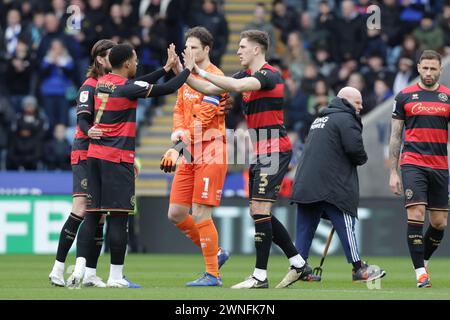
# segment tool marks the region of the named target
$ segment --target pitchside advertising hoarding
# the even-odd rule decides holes
[[[54,254],[57,248],[59,233],[71,209],[71,195],[1,195],[0,200],[0,254],[22,253],[43,254]],[[359,211],[359,221],[356,228],[356,234],[361,252],[363,256],[408,256],[406,241],[406,219],[401,200],[377,199],[361,199]],[[143,253],[198,253],[198,248],[167,220],[168,197],[139,197],[138,202],[139,213],[135,216],[135,238],[137,251]],[[254,224],[248,213],[248,201],[244,198],[223,198],[222,205],[214,210],[213,214],[219,234],[220,245],[235,254],[254,254]],[[287,199],[281,199],[273,209],[273,213],[287,228],[295,240],[296,219],[295,206],[291,205]],[[325,243],[332,226],[324,219],[319,226],[311,248],[311,255],[321,255]],[[344,255],[338,238],[335,234],[329,250],[330,255]],[[445,237],[443,242],[436,255],[450,256],[450,243]],[[283,254],[275,245],[272,249],[272,254]]]
[[[57,248],[59,233],[71,209],[72,176],[70,172],[32,173],[15,173],[1,172],[0,177],[0,254],[12,253],[54,254]],[[356,235],[362,255],[407,256],[408,252],[406,244],[406,215],[401,198],[382,198],[362,198],[358,212],[359,218],[356,228]],[[145,253],[198,253],[198,249],[176,228],[167,220],[168,197],[152,197],[138,197],[138,212],[133,220],[132,235],[130,242],[134,251]],[[254,224],[249,214],[248,201],[245,196],[246,179],[244,174],[228,175],[224,190],[224,195],[220,207],[214,209],[213,215],[219,234],[220,245],[233,253],[254,254]],[[290,204],[288,199],[281,197],[271,211],[286,227],[295,240],[296,218],[296,206]],[[311,254],[321,255],[332,226],[324,219],[318,227],[311,249]],[[329,254],[343,254],[338,238],[335,234],[329,250]],[[450,242],[446,236],[437,254],[450,256]],[[290,183],[286,183],[282,195],[289,195]],[[276,254],[282,253],[275,245],[272,252]]]

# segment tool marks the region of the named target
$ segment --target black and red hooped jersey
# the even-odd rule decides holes
[[[76,101],[77,103],[77,116],[82,113],[87,113],[93,117],[94,113],[94,100],[95,90],[97,83],[97,79],[91,77],[86,79],[82,86],[79,89]],[[71,164],[77,164],[81,160],[86,160],[89,144],[89,137],[85,135],[77,125],[76,129],[75,136],[72,146],[71,159]]]
[[[404,89],[396,96],[393,110],[392,119],[405,120],[405,140],[400,162],[401,165],[409,164],[426,167],[434,169],[448,169],[447,145],[448,139],[448,122],[450,118],[450,89],[441,84],[436,91],[428,91],[421,88],[417,83]]]
[[[121,162],[134,163],[135,151],[136,125],[136,117],[137,99],[148,97],[152,89],[152,85],[143,81],[130,80],[121,76],[110,73],[98,79],[95,95],[95,106],[94,125],[98,128],[104,130],[101,139],[91,139],[88,151],[88,157],[96,158],[118,163]]]
[[[242,96],[244,112],[248,128],[256,130],[256,141],[252,141],[254,149],[257,154],[264,154],[274,152],[286,152],[292,149],[290,141],[284,123],[283,107],[284,101],[284,84],[280,73],[274,68],[267,63],[258,71],[252,75],[249,69],[237,73],[232,77],[239,79],[252,76],[259,80],[261,84],[261,89],[257,91],[244,92]],[[276,129],[276,137],[271,137],[272,129]]]

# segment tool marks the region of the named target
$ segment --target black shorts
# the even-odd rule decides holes
[[[405,207],[407,207],[418,204],[424,204],[428,210],[439,210],[448,211],[448,200],[449,196],[448,191],[449,175],[448,170],[442,170],[410,165],[404,165],[401,167],[402,181],[405,198]]]
[[[92,212],[98,211],[119,212],[134,212],[135,204],[135,181],[133,164],[124,162],[116,163],[100,159],[92,158],[88,158],[88,178],[89,182],[88,186],[87,207],[87,211]]]
[[[273,153],[271,157],[259,156],[256,163],[250,166],[249,177],[249,199],[252,200],[275,202],[277,199],[283,179],[288,170],[288,167],[292,156],[292,152],[283,152],[279,153]]]
[[[72,165],[73,181],[73,189],[72,196],[75,197],[86,197],[87,195],[88,179],[88,170],[87,161],[85,160],[81,160],[76,164]]]

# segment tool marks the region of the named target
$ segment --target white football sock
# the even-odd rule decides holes
[[[77,257],[76,260],[75,268],[73,273],[78,277],[83,277],[84,275],[86,264],[86,258],[82,257]]]
[[[254,277],[261,281],[262,281],[266,280],[267,276],[267,270],[255,268],[253,274]]]
[[[93,268],[86,267],[85,274],[85,276],[83,277],[88,278],[94,276],[96,276],[96,270],[97,269]]]
[[[290,258],[289,259],[290,264],[295,267],[298,268],[300,268],[304,266],[305,264],[305,262],[303,258],[298,254],[297,255]]]
[[[64,273],[65,268],[65,264],[64,262],[60,262],[56,260],[55,261],[53,268],[54,271],[60,272]]]
[[[115,265],[111,264],[110,267],[110,272],[109,279],[114,280],[121,280],[123,277],[123,265]]]
[[[415,269],[416,275],[416,279],[419,280],[420,276],[424,274],[426,274],[426,272],[425,268],[422,267],[420,268]]]

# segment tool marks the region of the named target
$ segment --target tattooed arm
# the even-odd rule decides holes
[[[404,120],[392,119],[392,128],[389,146],[390,173],[390,183],[389,181],[391,191],[396,195],[400,195],[402,191],[402,187],[401,183],[400,178],[397,171],[398,169],[398,165],[400,156],[400,152],[402,141],[402,133],[404,125]]]

